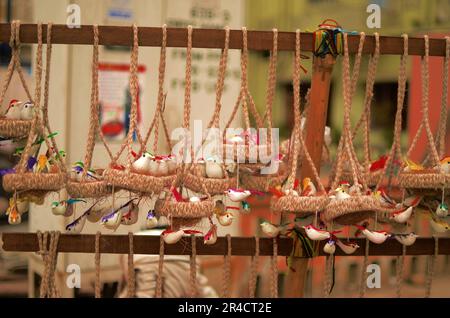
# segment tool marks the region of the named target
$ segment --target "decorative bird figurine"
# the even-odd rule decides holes
[[[154,210],[149,210],[147,214],[146,221],[146,225],[147,229],[151,229],[157,227],[158,223],[158,220],[156,216],[155,215]]]
[[[404,166],[403,171],[408,172],[416,171],[420,171],[425,169],[423,165],[417,163],[407,158],[405,158],[404,161]]]
[[[155,156],[155,157],[153,160],[153,161],[155,165],[155,176],[165,176],[169,175],[169,170],[166,161],[163,157],[159,156]]]
[[[435,213],[438,217],[446,217],[448,214],[448,208],[447,204],[443,203],[440,203],[437,207]]]
[[[211,226],[209,230],[204,236],[204,244],[207,245],[214,245],[217,241],[217,227],[216,225],[211,223]]]
[[[284,191],[284,195],[289,196],[289,195],[298,197],[299,195],[297,191],[293,189],[287,189]]]
[[[363,188],[363,186],[359,183],[354,183],[348,190],[348,194],[352,196],[359,195],[361,192]]]
[[[163,237],[164,242],[167,244],[174,244],[178,242],[182,237],[184,235],[184,231],[182,230],[175,231],[170,229],[166,229],[166,230],[161,233],[161,234]]]
[[[313,182],[312,182],[310,178],[304,178],[303,181],[303,190],[301,194],[301,196],[313,196],[315,195],[317,191],[315,186]]]
[[[260,224],[260,225],[263,232],[265,234],[269,237],[272,238],[277,237],[280,233],[280,227],[269,222],[265,221]]]
[[[220,225],[224,226],[228,226],[231,225],[234,218],[234,214],[231,212],[225,212],[227,213],[220,214],[216,214],[216,217]]]
[[[50,166],[48,160],[48,159],[44,154],[43,156],[42,154],[38,156],[36,165],[34,167],[34,172],[37,173],[41,173],[50,171]]]
[[[323,251],[326,253],[331,255],[335,253],[336,249],[336,241],[333,239],[329,239],[325,244],[323,248]]]
[[[439,169],[441,173],[446,174],[450,174],[450,156],[447,156],[440,160]]]
[[[356,223],[355,227],[357,227],[359,231],[354,235],[358,237],[360,233],[364,235],[368,240],[376,244],[382,244],[392,235],[387,232],[382,230],[383,231],[374,231],[368,230],[366,226],[357,225]]]
[[[206,159],[205,165],[205,169],[206,177],[209,178],[221,179],[224,178],[224,173],[221,165],[217,157],[210,157]]]
[[[176,172],[177,166],[176,157],[172,154],[171,154],[167,156],[166,155],[165,160],[168,168],[168,172],[169,174],[173,174]]]
[[[119,226],[121,224],[122,218],[124,212],[128,212],[128,206],[135,200],[134,198],[127,201],[127,202],[103,217],[102,216],[101,222],[103,226],[108,229],[116,230]]]
[[[68,198],[70,199],[65,200],[52,202],[51,206],[53,215],[62,215],[66,217],[68,217],[72,215],[74,211],[74,204],[79,202],[83,202],[86,203],[88,202],[82,199]]]
[[[21,106],[22,102],[18,101],[20,100],[12,99],[10,102],[5,114],[5,117],[8,119],[17,120],[21,118]]]
[[[319,229],[315,227],[311,224],[308,225],[303,227],[304,228],[307,235],[311,240],[323,240],[331,238],[334,234],[340,233],[342,231],[335,231],[331,232],[324,230]]]
[[[16,202],[11,202],[10,200],[10,204],[7,209],[6,214],[7,216],[8,214],[8,223],[12,225],[16,225],[21,223],[21,213],[19,213],[18,207]]]
[[[402,203],[404,206],[411,207],[417,207],[420,203],[423,198],[423,196],[417,195],[413,196],[411,196],[404,199]]]
[[[201,199],[197,196],[193,196],[189,198],[189,202],[194,203],[202,202],[201,201]]]
[[[430,222],[431,227],[435,232],[440,233],[444,233],[450,230],[450,225],[445,221],[433,215],[435,214],[431,213],[430,212],[431,217]]]
[[[393,235],[396,240],[401,244],[406,246],[410,246],[414,244],[418,235],[413,232],[405,234],[395,234]]]
[[[142,154],[137,160],[132,163],[131,169],[132,171],[137,173],[146,174],[150,173],[150,164],[153,158],[153,157],[150,153],[145,151]]]
[[[383,169],[385,166],[388,159],[388,156],[384,155],[382,155],[377,160],[372,162],[369,167],[369,171],[371,172],[375,172]]]
[[[393,208],[401,206],[401,204],[399,204],[389,197],[384,188],[380,188],[379,190],[373,193],[373,194],[378,201],[380,202],[381,206],[388,208]]]
[[[207,177],[206,170],[206,162],[203,158],[199,158],[195,164],[194,167],[195,170],[194,171],[195,175],[203,178],[206,177]]]
[[[236,202],[240,202],[248,198],[251,194],[252,193],[248,190],[238,189],[229,189],[225,191],[225,193],[230,200]]]
[[[133,202],[129,202],[131,203],[124,207],[123,206],[124,211],[122,213],[121,224],[124,225],[131,225],[135,224],[138,220],[139,210],[139,206]]]
[[[350,255],[354,253],[359,247],[359,246],[357,243],[353,242],[344,242],[338,239],[336,240],[336,244],[345,254]]]
[[[351,198],[351,197],[343,188],[339,187],[334,190],[334,192],[335,194],[330,196],[331,199],[338,200],[343,200]]]
[[[34,114],[34,103],[33,103],[29,101],[24,103],[21,106],[20,119],[23,120],[30,120],[33,118]]]
[[[390,217],[391,220],[393,220],[398,223],[405,223],[408,221],[411,216],[413,211],[413,207],[406,207],[401,209],[400,209],[393,212],[392,213]]]
[[[66,226],[66,232],[72,234],[77,234],[81,233],[82,229],[83,229],[86,222],[87,216],[86,212],[85,214],[84,212],[82,215]]]

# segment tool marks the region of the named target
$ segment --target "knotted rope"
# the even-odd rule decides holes
[[[58,253],[57,251],[60,233],[59,231],[54,231],[41,233],[40,231],[37,231],[37,236],[39,249],[38,254],[42,256],[44,264],[44,270],[41,283],[40,290],[40,298],[56,298],[60,296],[56,283],[56,269]],[[48,243],[48,238],[50,235],[50,240]]]

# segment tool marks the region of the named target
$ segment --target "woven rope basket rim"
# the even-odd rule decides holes
[[[61,172],[57,173],[39,173],[27,172],[25,173],[16,173],[8,174],[3,177],[3,187],[7,192],[18,191],[40,190],[49,191],[57,191],[61,190],[64,186],[66,181],[66,174]]]
[[[113,187],[124,189],[135,192],[148,193],[160,193],[164,186],[163,181],[158,177],[140,174],[135,173],[130,171],[128,172],[110,168],[105,169],[103,176],[108,185],[115,186]]]
[[[103,197],[111,194],[112,189],[107,183],[107,182],[103,180],[97,181],[85,181],[81,182],[72,180],[69,179],[66,184],[66,189],[68,193],[71,197],[84,198],[92,198]]]
[[[158,177],[162,182],[164,187],[169,187],[171,186],[173,182],[176,177],[176,174],[172,174],[172,175]]]
[[[311,197],[287,195],[273,201],[271,205],[272,210],[281,212],[298,213],[302,213],[306,212],[311,213],[324,210],[330,202],[330,198],[327,196],[315,196]]]
[[[268,175],[264,176],[260,175],[249,175],[243,174],[241,180],[242,185],[248,189],[256,190],[264,192],[268,192],[269,188],[277,186],[282,184],[284,180],[288,177],[289,173],[285,173],[282,175],[274,175],[276,176]]]
[[[31,120],[20,120],[14,119],[0,118],[0,136],[13,138],[22,137],[28,135],[30,131],[31,125]]]
[[[215,201],[207,200],[199,202],[178,202],[168,201],[164,199],[158,199],[155,204],[155,213],[168,217],[181,218],[197,218],[210,217],[213,213],[215,206]]]
[[[330,222],[340,217],[352,214],[364,213],[370,211],[376,211],[380,209],[378,202],[373,196],[369,195],[359,195],[343,200],[333,200],[328,204],[323,213],[323,217],[325,222]]]
[[[416,173],[412,172],[400,172],[398,178],[399,185],[404,188],[414,188],[423,189],[425,188],[440,189],[443,187],[450,187],[450,174],[443,174],[434,170],[433,171]]]
[[[221,179],[200,177],[190,173],[189,173],[184,176],[183,182],[184,186],[195,192],[199,193],[203,193],[202,182],[208,191],[211,195],[222,194],[227,190],[234,184],[236,184],[236,178]]]

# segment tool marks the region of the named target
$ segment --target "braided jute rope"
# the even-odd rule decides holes
[[[190,289],[191,287],[190,293],[190,297],[195,299],[198,295],[197,276],[196,253],[196,237],[192,233],[191,238],[191,246],[190,267]]]
[[[162,298],[163,294],[163,283],[164,275],[163,277],[164,260],[164,256],[165,250],[164,252],[165,244],[164,239],[162,235],[160,237],[160,245],[158,267],[158,271],[156,283],[156,287],[155,298]]]
[[[439,238],[436,236],[434,236],[435,244],[434,250],[434,254],[427,257],[427,273],[425,285],[425,298],[429,298],[430,297],[432,284],[435,268],[437,257],[439,254]]]
[[[255,237],[255,253],[251,260],[251,267],[249,285],[249,297],[251,298],[255,298],[257,279],[257,273],[259,261],[259,237]]]
[[[446,36],[445,38],[446,42],[446,52],[443,65],[443,82],[442,86],[441,109],[440,118],[438,130],[438,135],[439,137],[437,146],[439,150],[439,154],[440,158],[444,157],[446,148],[447,125],[448,113],[448,102],[447,104],[448,96],[448,84],[449,78],[448,80],[450,53],[450,37]]]
[[[369,263],[369,250],[370,242],[366,237],[366,245],[364,251],[364,259],[363,264],[361,270],[361,279],[359,287],[359,297],[362,298],[366,295],[367,283],[367,266]]]
[[[59,231],[44,232],[43,234],[39,231],[37,231],[37,236],[39,248],[38,254],[42,256],[44,264],[44,270],[41,283],[40,290],[40,298],[56,298],[61,296],[57,288],[56,281],[56,269],[58,252],[57,251],[60,233]],[[49,236],[50,236],[50,240],[48,241]]]
[[[97,230],[95,238],[95,298],[101,298],[101,282],[100,278],[101,266],[100,260],[101,262],[100,245],[100,240],[101,232]]]
[[[5,76],[0,94],[0,107],[2,107],[6,94],[6,92],[10,84],[14,71],[17,70],[20,80],[29,100],[33,102],[33,100],[26,82],[24,76],[20,60],[20,21],[14,19],[11,23],[11,28],[10,45],[12,52],[10,61],[8,65],[7,72]],[[0,116],[0,135],[4,137],[13,138],[24,137],[29,133],[31,125],[31,120],[14,119],[10,119]]]
[[[272,254],[270,257],[270,264],[271,262],[270,271],[270,297],[273,298],[278,298],[278,241],[276,237],[275,236],[272,240]]]
[[[397,256],[396,261],[396,297],[399,298],[401,297],[401,290],[403,281],[403,277],[404,261],[406,253],[406,245],[402,245],[402,254],[401,256]]]
[[[323,285],[323,293],[325,298],[328,298],[330,294],[333,277],[334,256],[335,255],[327,255],[326,257],[325,270],[325,277]]]
[[[136,281],[135,280],[134,258],[134,244],[133,246],[134,241],[134,237],[132,232],[128,232],[129,240],[129,245],[128,262],[128,266],[127,287],[127,297],[130,298],[134,298],[135,296]]]
[[[445,179],[445,174],[439,172],[441,170],[435,170],[434,167],[439,166],[439,155],[430,126],[429,111],[429,37],[424,35],[425,54],[422,58],[421,64],[422,104],[422,115],[423,119],[419,128],[411,144],[407,153],[407,157],[410,157],[410,155],[417,144],[419,136],[423,129],[425,130],[426,140],[430,153],[429,168],[415,172],[409,172],[401,171],[399,175],[399,185],[405,188],[441,188],[447,184],[450,185],[450,178]]]
[[[221,297],[224,298],[229,298],[230,296],[231,271],[231,257],[232,253],[231,240],[231,235],[227,233],[226,237],[227,241],[227,253],[224,257],[224,261],[222,269],[222,286]]]

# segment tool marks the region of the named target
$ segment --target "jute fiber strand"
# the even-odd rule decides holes
[[[94,44],[93,47],[92,76],[91,91],[90,108],[89,129],[87,139],[86,150],[82,175],[80,181],[70,178],[70,173],[66,186],[66,190],[71,197],[82,198],[97,198],[106,196],[112,191],[105,180],[97,180],[92,178],[88,179],[87,172],[91,167],[94,150],[96,142],[96,137],[100,129],[99,114],[99,97],[98,78],[99,44],[99,33],[97,25],[93,25]]]
[[[192,249],[190,259],[190,288],[190,298],[194,298],[198,297],[198,291],[199,293],[197,282],[197,275],[196,248],[196,240],[195,235],[191,235],[191,247]]]
[[[97,231],[96,233],[95,240],[95,287],[94,285],[95,293],[95,298],[101,298],[101,282],[100,278],[101,266],[100,242],[101,232]]]
[[[199,198],[198,202],[184,201],[177,201],[173,195],[173,191],[183,184],[186,176],[190,167],[186,162],[186,155],[189,150],[191,161],[194,157],[194,151],[191,144],[188,145],[189,140],[185,139],[184,145],[179,154],[183,156],[181,164],[177,170],[177,175],[171,185],[168,193],[166,193],[165,198],[157,200],[155,204],[155,212],[174,220],[179,225],[184,224],[184,220],[191,225],[193,220],[195,223],[204,217],[210,217],[214,210],[215,204],[201,177],[202,194],[206,195],[206,198]],[[185,86],[183,122],[183,127],[187,133],[190,131],[191,95],[191,81],[192,45],[192,36],[193,30],[192,26],[188,26],[187,30],[188,40],[186,54],[186,63]],[[193,165],[197,165],[194,160]]]
[[[450,187],[450,176],[440,172],[439,167],[440,161],[438,151],[436,147],[430,125],[429,114],[429,39],[427,35],[424,35],[425,50],[425,54],[422,58],[421,67],[422,97],[422,120],[418,130],[405,157],[409,158],[417,143],[422,130],[425,130],[427,146],[430,152],[430,163],[423,170],[413,171],[406,171],[403,169],[399,174],[399,183],[401,187],[413,189],[441,189],[445,187]]]
[[[202,184],[204,184],[206,188],[211,195],[223,194],[227,190],[236,184],[236,177],[231,178],[228,174],[223,159],[221,163],[220,163],[224,177],[222,178],[208,178],[202,176],[202,169],[200,169],[199,165],[192,165],[184,179],[184,185],[191,190],[197,192],[203,192]],[[229,35],[230,31],[229,27],[225,27],[225,39],[224,48],[222,51],[219,64],[218,75],[216,86],[215,108],[211,119],[206,129],[215,128],[219,131],[220,129],[219,120],[220,122],[221,102],[223,92],[228,58],[229,42]],[[208,136],[206,135],[203,139],[199,147],[195,153],[195,158],[197,161],[198,152],[204,144]]]
[[[433,278],[436,264],[436,261],[439,254],[439,238],[436,236],[434,236],[435,243],[434,254],[427,257],[427,265],[426,267],[427,269],[425,287],[425,298],[429,298],[430,297]]]
[[[130,71],[130,94],[132,100],[130,114],[130,123],[126,141],[126,147],[128,151],[127,156],[127,162],[124,170],[116,169],[112,166],[104,171],[104,177],[108,184],[112,185],[116,188],[120,188],[135,192],[144,193],[160,193],[164,186],[162,181],[156,177],[133,172],[131,169],[135,159],[133,155],[133,139],[135,132],[142,149],[143,140],[137,127],[138,95],[139,86],[138,77],[138,52],[139,48],[138,39],[138,27],[133,24],[133,46],[131,54]],[[112,164],[116,164],[116,160],[113,160]]]
[[[225,132],[230,127],[241,105],[244,117],[245,131],[244,142],[240,143],[236,142],[232,143],[226,140],[227,136],[224,135],[223,153],[226,159],[233,159],[240,162],[244,161],[250,164],[258,163],[259,154],[270,154],[270,145],[266,144],[251,144],[249,134],[251,130],[250,113],[253,117],[256,124],[256,128],[264,128],[263,121],[257,110],[254,100],[250,93],[248,85],[248,58],[247,35],[247,29],[242,26],[243,46],[241,54],[241,85],[239,94],[229,119],[225,127]]]
[[[25,91],[29,101],[34,102],[26,82],[20,59],[20,51],[21,47],[20,38],[20,20],[13,20],[11,23],[11,35],[9,44],[11,48],[11,59],[8,65],[7,72],[5,76],[0,94],[0,107],[4,107],[3,106],[7,90],[11,82],[12,77],[15,70],[18,73],[22,86]],[[31,120],[13,119],[5,118],[3,114],[0,118],[0,135],[6,138],[15,138],[26,137],[29,133],[31,125]]]
[[[251,260],[251,266],[249,282],[249,298],[255,298],[257,281],[257,274],[259,263],[259,237],[255,237],[255,253]]]
[[[60,233],[59,231],[55,232],[55,231],[41,233],[39,230],[36,234],[37,235],[39,250],[37,254],[42,256],[44,265],[44,271],[42,277],[40,288],[40,298],[59,298],[60,294],[57,287],[56,278],[56,271],[58,252],[58,245]]]
[[[296,43],[295,56],[293,68],[294,72],[293,77],[294,107],[294,134],[293,136],[294,150],[291,168],[286,187],[288,194],[278,199],[272,200],[272,209],[275,211],[281,211],[294,213],[309,214],[316,211],[320,211],[325,208],[329,201],[326,191],[321,182],[320,177],[312,159],[306,145],[301,127],[300,98],[300,30],[296,30]],[[319,189],[318,196],[302,196],[293,194],[294,189],[294,185],[298,170],[298,165],[299,155],[301,148],[305,157],[313,172],[313,178]]]
[[[224,298],[230,298],[230,294],[231,274],[231,259],[232,251],[231,240],[231,236],[232,235],[228,234],[226,235],[227,241],[227,253],[224,257],[224,260],[222,270],[222,286],[221,297]]]
[[[58,191],[64,186],[66,179],[66,168],[51,131],[48,119],[48,113],[49,81],[51,58],[51,37],[52,23],[47,23],[47,40],[46,65],[44,91],[44,100],[41,108],[41,90],[42,68],[42,23],[37,24],[38,46],[36,60],[36,69],[34,107],[35,108],[30,130],[25,148],[19,162],[16,167],[16,172],[3,176],[3,187],[7,192],[20,191],[42,190],[41,194],[45,195],[45,191]],[[53,158],[47,158],[55,161],[52,166],[53,170],[46,173],[36,173],[27,171],[27,167],[28,161],[32,154],[33,148],[33,144],[38,136],[45,137],[46,134],[51,138],[44,138],[46,146]]]
[[[351,132],[351,128],[350,115],[353,96],[358,77],[359,68],[365,36],[364,32],[360,34],[360,40],[357,54],[355,60],[355,65],[357,65],[358,70],[351,79],[350,74],[350,65],[348,49],[348,35],[344,32],[344,48],[343,71],[344,105],[344,125],[337,156],[336,171],[331,187],[332,190],[336,189],[344,170],[344,162],[349,161],[352,173],[353,185],[360,184],[362,189],[352,194],[350,198],[340,200],[336,199],[332,199],[325,209],[323,216],[323,221],[337,223],[342,225],[353,224],[361,221],[369,217],[371,212],[377,210],[378,206],[377,200],[371,195],[364,195],[368,189],[355,154]]]
[[[272,146],[272,142],[273,138],[272,133],[273,122],[272,115],[273,104],[275,96],[276,88],[277,63],[278,51],[278,30],[273,28],[273,45],[270,54],[268,74],[266,101],[266,107],[264,119],[267,121],[267,143],[266,143],[268,152],[266,154],[271,157],[271,160],[278,160],[278,158],[274,158]],[[281,184],[287,178],[289,171],[284,166],[286,165],[281,161],[276,172],[272,174],[242,174],[242,185],[246,188],[266,192],[271,188]]]

